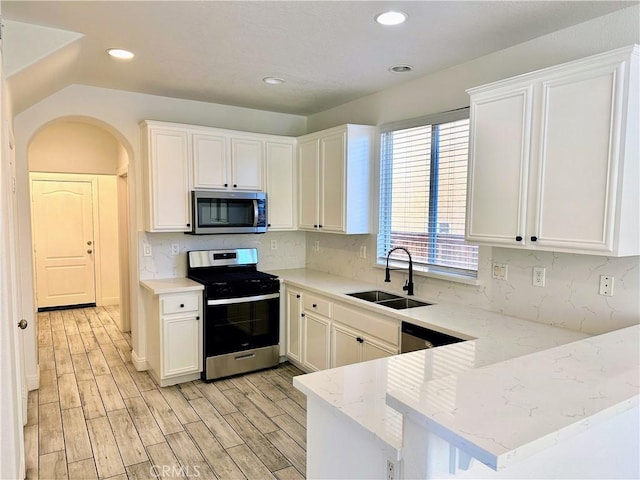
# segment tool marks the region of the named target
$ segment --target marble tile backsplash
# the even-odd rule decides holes
[[[187,276],[186,252],[191,250],[208,249],[243,248],[258,248],[258,269],[263,270],[298,268],[305,268],[305,232],[271,232],[264,234],[223,235],[210,235],[194,236],[181,233],[150,233],[142,231],[138,233],[138,242],[140,265],[140,280],[161,278]],[[146,258],[143,254],[145,244],[150,244],[152,252],[152,256]],[[177,255],[171,255],[171,244],[178,244],[181,252]],[[272,241],[276,242],[277,249],[271,249]]]
[[[480,248],[480,285],[469,285],[420,276],[414,278],[416,296],[428,299],[463,304],[503,313],[507,315],[593,334],[603,333],[640,323],[640,256],[619,258],[546,252],[532,252],[501,248]],[[382,289],[400,290],[407,276],[405,272],[392,272],[392,284],[384,283],[384,270],[374,267],[376,246],[374,235],[343,236],[308,232],[306,240],[306,264],[307,268],[374,283]],[[598,295],[600,274],[615,277],[613,297]],[[493,280],[490,274],[492,262],[508,264],[507,280]],[[546,286],[544,288],[532,286],[533,267],[545,267]],[[367,259],[359,258],[360,246],[366,246]],[[319,252],[314,248],[319,241]]]
[[[472,306],[542,323],[563,327],[592,334],[603,333],[640,323],[640,257],[625,257],[619,258],[546,252],[532,252],[501,248],[480,248],[480,285],[469,285],[420,276],[414,278],[416,296],[438,302],[448,302]],[[186,252],[196,249],[239,248],[258,248],[260,270],[307,268],[373,283],[382,289],[400,291],[407,277],[406,271],[392,271],[392,283],[384,283],[384,270],[375,266],[376,239],[374,235],[340,235],[298,232],[271,232],[261,235],[232,235],[192,236],[179,233],[155,233],[139,232],[140,279],[186,276]],[[598,295],[600,275],[614,276],[614,295],[610,297]],[[493,261],[508,265],[507,280],[493,280],[490,274]],[[545,288],[532,285],[533,267],[545,267]],[[149,257],[142,256],[145,242],[151,246],[153,255]],[[180,245],[180,254],[171,256],[171,246],[174,242]],[[366,248],[366,259],[360,258],[361,246]],[[277,249],[271,249],[272,239],[277,243]]]

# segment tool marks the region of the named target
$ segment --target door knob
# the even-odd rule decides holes
[[[92,245],[92,241],[90,239],[88,242],[87,240],[87,245],[90,245],[88,246]]]
[[[88,252],[86,253],[91,254],[92,252],[92,250],[90,249],[86,251]]]
[[[24,330],[25,329],[27,328],[28,324],[27,320],[23,319],[21,319],[17,324],[19,328]]]

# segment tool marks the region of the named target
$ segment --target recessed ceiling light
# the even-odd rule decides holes
[[[404,73],[412,71],[413,67],[411,65],[403,64],[399,64],[401,65],[396,65],[389,67],[389,71],[393,73]]]
[[[134,55],[132,52],[122,49],[115,48],[111,48],[105,51],[111,56],[120,59],[130,59],[134,57]]]
[[[263,82],[270,85],[276,85],[280,84],[285,83],[285,80],[281,78],[275,77],[266,77],[262,79]]]
[[[375,17],[375,21],[381,25],[390,26],[398,25],[404,23],[408,17],[405,13],[398,11],[388,11],[379,14]]]

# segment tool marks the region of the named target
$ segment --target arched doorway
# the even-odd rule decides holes
[[[116,314],[118,326],[122,331],[130,331],[129,290],[128,174],[129,160],[128,151],[109,126],[90,118],[69,117],[57,119],[43,126],[32,138],[28,145],[27,156],[31,192],[36,302],[38,310],[64,308],[80,305],[95,305],[118,309]]]

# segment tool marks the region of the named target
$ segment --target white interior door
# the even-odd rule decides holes
[[[93,205],[93,190],[91,181],[62,181],[32,180],[32,212],[37,304],[38,308],[95,303],[95,283]]]

